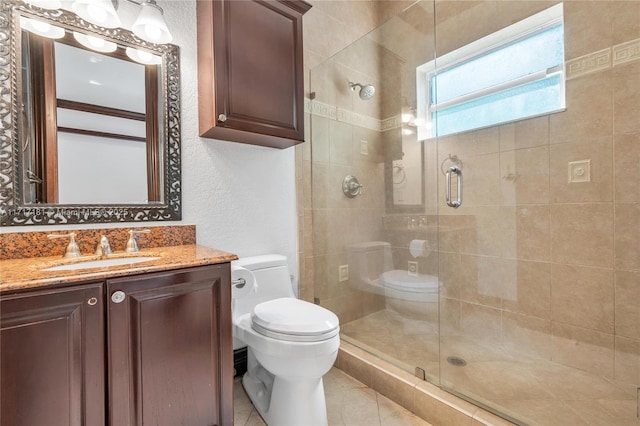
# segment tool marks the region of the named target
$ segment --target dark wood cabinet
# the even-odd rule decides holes
[[[302,25],[302,16],[311,6],[302,0],[248,0],[244,1],[228,0],[198,0],[197,5],[198,59],[198,95],[200,136],[278,148],[286,148],[304,141],[304,109]]]
[[[0,297],[0,385],[0,423],[4,426],[30,426],[39,425],[60,426],[105,425],[104,310],[102,283],[94,283],[67,289],[37,291]]]
[[[231,343],[231,302],[229,264],[107,280],[108,310],[108,338],[110,422],[111,426],[142,425],[231,425],[233,421],[233,359]]]
[[[164,425],[204,426],[233,424],[233,365],[230,272],[230,263],[210,265],[116,278],[47,290],[31,290],[16,294],[0,296],[0,344],[1,426],[87,426],[102,425],[121,426]]]

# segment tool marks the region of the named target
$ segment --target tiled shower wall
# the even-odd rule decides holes
[[[640,3],[625,1],[565,1],[566,112],[442,138],[438,140],[438,158],[426,156],[426,167],[437,167],[451,152],[464,162],[464,205],[455,211],[445,206],[440,196],[439,212],[440,276],[444,286],[443,328],[484,344],[499,345],[625,382],[640,384],[640,193]],[[552,2],[441,2],[436,3],[438,54],[442,54],[550,6]],[[568,162],[591,161],[591,182],[568,183]],[[437,193],[444,194],[443,178]]]
[[[425,226],[439,225],[439,254],[420,266],[426,272],[439,272],[443,287],[443,330],[462,334],[483,344],[500,345],[630,383],[640,384],[640,156],[640,1],[569,1],[565,3],[567,86],[567,110],[561,113],[447,137],[425,143],[426,191]],[[399,238],[400,233],[386,234],[379,220],[385,215],[381,166],[376,157],[386,149],[375,131],[347,125],[331,118],[315,117],[306,140],[327,141],[314,149],[314,185],[311,176],[311,150],[308,142],[297,148],[297,158],[300,234],[301,296],[309,301],[318,296],[341,315],[341,321],[352,319],[381,304],[372,296],[354,295],[338,281],[337,266],[344,261],[342,247],[350,241]],[[305,18],[306,67],[311,69],[392,15],[386,2],[317,2]],[[444,1],[436,1],[437,51],[440,55],[557,3],[544,1]],[[374,110],[360,111],[352,93],[347,91],[344,78],[369,79],[380,89],[380,70],[333,63],[330,75],[341,77],[326,82],[327,91],[317,91],[319,102],[385,120],[391,116],[382,102]],[[465,196],[463,208],[451,210],[441,201],[444,188],[438,169],[448,154],[455,154],[464,162]],[[355,171],[373,183],[365,187],[363,198],[347,201],[338,190],[343,173]],[[591,159],[591,183],[568,183],[568,162]],[[384,50],[372,47],[356,60],[370,66]],[[370,154],[365,160],[359,153],[360,138],[368,139]],[[348,143],[338,145],[322,133],[331,131]],[[329,89],[336,90],[336,98],[321,98]],[[403,219],[386,218],[386,223],[402,223]],[[319,228],[311,231],[313,199],[314,221]]]

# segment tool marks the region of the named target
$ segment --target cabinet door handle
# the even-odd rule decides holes
[[[227,120],[227,116],[224,114],[219,114],[218,119],[221,122],[226,122]]]
[[[116,303],[120,303],[124,301],[126,297],[126,294],[122,291],[116,291],[112,294],[111,298],[112,302]]]
[[[91,298],[87,301],[88,305],[93,306],[97,304],[97,298],[93,297]]]

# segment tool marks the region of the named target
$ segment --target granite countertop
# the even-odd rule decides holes
[[[195,244],[148,248],[136,253],[115,252],[107,257],[114,258],[139,257],[147,256],[158,257],[158,259],[135,263],[126,263],[122,265],[79,269],[52,271],[47,271],[43,269],[82,261],[99,260],[100,256],[88,255],[78,258],[63,258],[59,256],[26,258],[6,260],[0,260],[0,293],[33,288],[67,284],[137,274],[229,262],[238,258],[234,254]]]

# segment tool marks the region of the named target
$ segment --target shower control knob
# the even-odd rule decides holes
[[[218,119],[221,122],[226,122],[227,120],[227,116],[224,114],[219,114]]]

